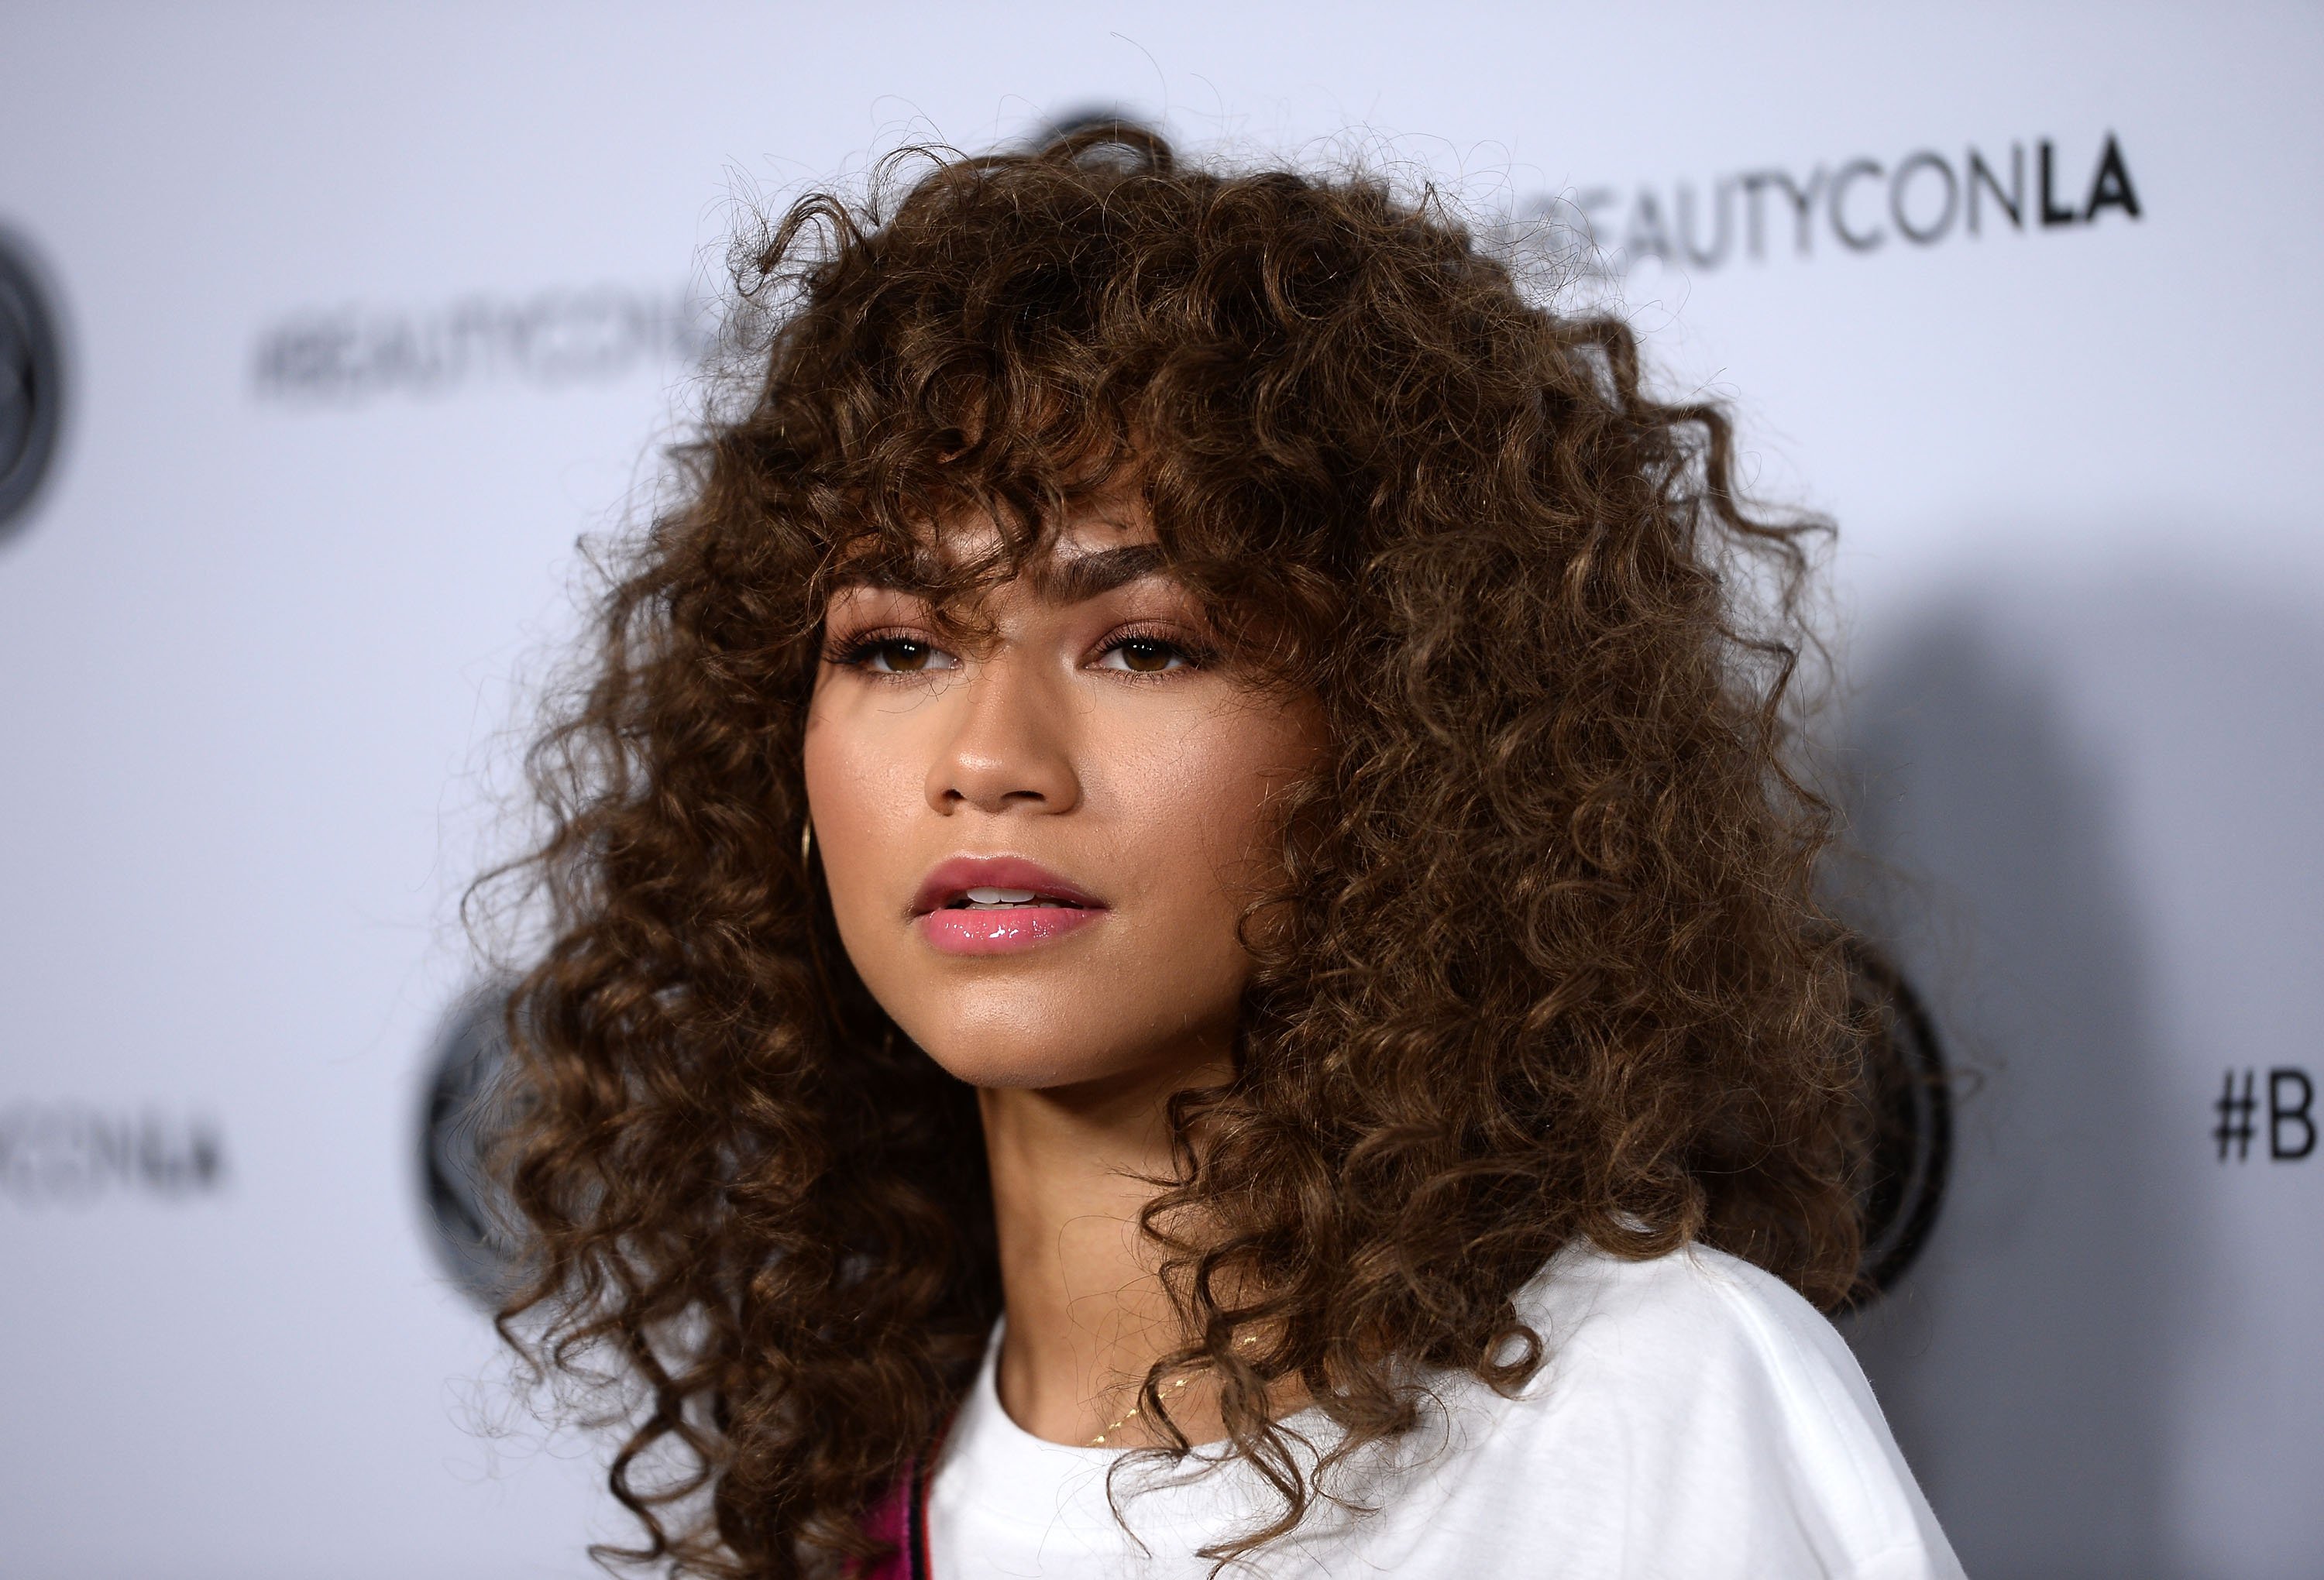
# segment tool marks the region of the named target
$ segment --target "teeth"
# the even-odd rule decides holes
[[[981,909],[1001,908],[1070,908],[1070,903],[1038,894],[1034,891],[977,886],[962,891],[959,898],[953,902],[953,908]]]

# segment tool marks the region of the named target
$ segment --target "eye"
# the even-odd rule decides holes
[[[878,674],[915,675],[957,668],[957,657],[916,637],[874,636],[857,641],[838,657],[837,663]]]
[[[1135,634],[1120,637],[1109,643],[1099,657],[1098,666],[1147,675],[1192,666],[1194,659],[1182,648],[1157,638]]]

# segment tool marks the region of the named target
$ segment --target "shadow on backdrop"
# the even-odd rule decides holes
[[[2190,1575],[2243,1580],[2318,1573],[2324,1538],[2324,1164],[2306,1114],[2274,1119],[2274,1070],[2297,1092],[2314,1089],[2324,1006],[2324,623],[2301,585],[2227,587],[2200,574],[2200,535],[2189,531],[2187,565],[2018,574],[1929,604],[1860,668],[1848,753],[1856,842],[1868,855],[1856,910],[1928,997],[1955,1061],[1983,1077],[1959,1102],[1952,1183],[1924,1255],[1891,1294],[1850,1324],[1851,1337],[1970,1573],[1987,1578]],[[2263,1107],[2236,1116],[2222,1079],[2259,1086]]]
[[[1846,754],[1853,838],[1869,870],[1843,903],[1925,988],[1966,1079],[1959,1094],[1956,1164],[1942,1217],[1920,1263],[1886,1300],[1850,1323],[1850,1338],[1969,1572],[1990,1580],[2161,1575],[2170,1314],[2157,1305],[2174,1269],[2154,1234],[2159,1214],[2133,1140],[2153,1134],[2165,1075],[2141,988],[2144,965],[2099,770],[2080,756],[2034,662],[1996,640],[1989,615],[1968,600],[1928,616],[1864,679]]]

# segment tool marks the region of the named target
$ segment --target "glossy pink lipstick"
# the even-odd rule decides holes
[[[1027,950],[1085,926],[1107,914],[1103,903],[1074,885],[1025,858],[954,858],[938,864],[924,879],[912,903],[913,923],[933,948],[951,955],[990,955]]]

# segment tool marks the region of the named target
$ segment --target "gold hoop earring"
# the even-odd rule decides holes
[[[811,820],[803,822],[800,844],[801,867],[805,870],[811,868],[813,852],[813,831]]]

